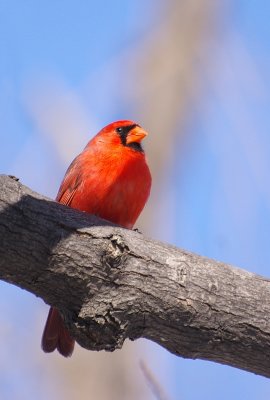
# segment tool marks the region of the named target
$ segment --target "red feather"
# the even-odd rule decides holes
[[[48,316],[45,326],[42,338],[42,348],[46,353],[53,352],[56,348],[59,352],[59,353],[66,357],[71,356],[74,348],[75,342],[73,338],[70,335],[68,331],[65,327],[61,316],[57,309],[53,307],[50,308]]]
[[[59,190],[56,200],[63,204],[101,217],[131,230],[149,197],[151,185],[151,175],[140,142],[147,134],[139,125],[131,121],[117,121],[103,128],[87,145],[81,154],[75,158],[68,169]],[[62,318],[57,309],[51,307],[45,327],[42,339],[42,347],[45,352],[51,352],[56,349],[66,357],[72,354],[75,342],[64,325]]]

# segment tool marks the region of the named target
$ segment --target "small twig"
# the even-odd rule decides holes
[[[153,373],[143,360],[140,360],[139,364],[141,369],[148,384],[152,392],[156,398],[158,400],[169,400],[168,396],[165,393],[162,387],[158,381],[157,380]]]

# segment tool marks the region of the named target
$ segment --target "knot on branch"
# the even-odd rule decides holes
[[[113,351],[122,347],[124,341],[128,336],[128,327],[129,323],[123,318],[121,318],[122,312],[116,309],[114,304],[108,302],[108,304],[100,298],[96,298],[93,303],[98,307],[97,311],[93,305],[92,301],[85,304],[80,311],[79,315],[73,323],[69,325],[70,330],[75,333],[76,331],[76,339],[80,345],[90,350],[100,350]]]
[[[102,263],[110,268],[118,268],[122,263],[122,265],[125,263],[129,249],[129,248],[120,235],[112,235],[111,239],[110,237],[110,242],[104,252],[102,256]]]

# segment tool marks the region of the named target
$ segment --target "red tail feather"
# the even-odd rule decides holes
[[[41,341],[42,348],[46,353],[53,352],[56,348],[63,356],[67,357],[71,356],[74,348],[75,343],[74,339],[70,335],[67,329],[65,328],[63,320],[60,314],[56,308],[51,307],[48,316],[44,330],[42,338],[42,343]]]

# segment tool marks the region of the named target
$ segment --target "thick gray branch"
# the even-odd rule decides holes
[[[155,341],[173,353],[187,358],[211,360],[270,377],[270,285],[267,279],[233,267],[183,251],[172,246],[148,239],[136,232],[122,229],[99,219],[58,204],[37,194],[10,177],[0,175],[0,279],[17,285],[43,298],[46,302],[59,308],[72,334],[83,347],[93,350],[112,350],[121,347],[126,338],[135,339],[142,337]]]

